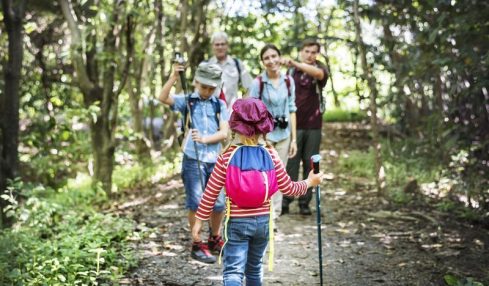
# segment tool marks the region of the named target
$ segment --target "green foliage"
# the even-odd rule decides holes
[[[351,174],[355,176],[362,177],[373,178],[374,174],[374,158],[372,152],[364,152],[356,150],[347,154],[343,154],[340,158],[338,164],[341,171],[347,173]]]
[[[456,206],[455,202],[454,202],[450,200],[443,200],[436,204],[436,207],[441,211],[448,212],[452,212],[455,210],[457,206]]]
[[[12,202],[9,212],[17,221],[12,229],[3,230],[0,234],[0,285],[113,285],[131,267],[135,265],[136,261],[129,246],[129,240],[138,239],[138,233],[133,233],[134,222],[108,214],[102,213],[98,207],[109,202],[107,195],[101,188],[93,188],[90,176],[79,172],[75,178],[66,180],[66,185],[57,190],[39,185],[34,185],[18,180],[11,183],[10,192],[3,196]],[[159,159],[149,165],[127,164],[123,167],[118,167],[114,173],[114,184],[122,189],[151,184],[176,173],[182,157],[173,155],[175,160]],[[11,194],[18,193],[17,199]],[[122,158],[124,154],[118,154]]]
[[[356,110],[348,110],[338,109],[337,108],[330,110],[326,110],[324,114],[323,115],[323,121],[328,122],[357,122],[364,121],[368,119],[367,115],[364,111]]]
[[[403,143],[389,144],[384,140],[382,156],[387,182],[393,200],[402,203],[410,199],[402,192],[403,187],[411,180],[416,179],[419,184],[435,181],[439,176],[441,167],[429,157],[422,157],[415,153],[414,154],[407,151]],[[371,148],[366,152],[356,150],[342,156],[339,161],[339,166],[341,171],[355,176],[369,178],[374,180],[374,172],[375,166],[373,150]]]
[[[452,286],[484,286],[484,284],[480,282],[476,281],[472,278],[471,277],[465,278],[459,278],[454,275],[450,274],[446,274],[444,277],[444,280],[447,285]]]
[[[12,229],[4,230],[0,235],[0,285],[112,285],[135,261],[128,246],[128,240],[132,235],[134,226],[132,222],[106,214],[101,213],[96,209],[94,204],[104,192],[83,187],[84,183],[81,183],[79,188],[65,189],[58,191],[41,187],[23,186],[21,193],[25,200],[15,211],[18,220]]]
[[[474,221],[481,220],[484,215],[483,206],[484,198],[481,194],[481,185],[476,183],[481,178],[473,178],[474,184],[465,184],[459,173],[466,171],[464,167],[467,163],[467,152],[459,152],[451,157],[451,170],[447,170],[443,161],[438,159],[436,154],[430,154],[430,148],[425,148],[425,144],[420,144],[418,140],[407,139],[400,142],[383,140],[382,156],[389,198],[394,202],[401,204],[409,203],[413,198],[412,194],[405,190],[406,186],[411,182],[416,181],[417,186],[430,185],[433,190],[438,198],[436,206],[440,211],[449,212],[461,218]],[[338,161],[339,172],[350,174],[354,177],[366,178],[370,181],[374,182],[374,159],[373,150],[371,148],[366,152],[356,150],[342,155]]]
[[[115,185],[120,189],[125,189],[132,188],[136,186],[143,186],[153,184],[165,177],[173,176],[175,174],[180,171],[181,157],[174,154],[168,158],[170,159],[163,158],[156,160],[147,162],[144,164],[135,164],[131,166],[119,166],[114,170],[113,179]]]
[[[423,140],[438,155],[453,155],[462,150],[467,151],[467,161],[459,179],[469,186],[476,177],[478,186],[474,188],[474,195],[481,197],[489,185],[487,162],[489,158],[489,135],[488,112],[486,107],[488,91],[487,62],[488,33],[489,26],[480,24],[487,22],[488,6],[479,1],[420,1],[407,4],[401,1],[395,2],[379,2],[363,7],[363,14],[385,32],[378,38],[383,45],[376,49],[372,49],[375,64],[388,70],[393,76],[389,92],[380,98],[384,108],[389,111],[404,132]],[[443,164],[447,163],[447,156],[443,158]]]
[[[425,162],[416,158],[402,158],[403,161],[395,160],[399,158],[397,157],[386,157],[384,162],[384,166],[386,171],[387,177],[387,181],[390,186],[394,186],[401,187],[405,185],[409,180],[416,179],[420,183],[431,182],[435,180],[439,177],[439,167],[430,166]]]

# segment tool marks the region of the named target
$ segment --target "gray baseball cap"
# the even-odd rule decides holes
[[[222,70],[217,64],[207,63],[208,62],[204,62],[200,64],[199,65],[195,74],[195,80],[202,84],[214,87],[216,87],[221,84],[221,80]]]

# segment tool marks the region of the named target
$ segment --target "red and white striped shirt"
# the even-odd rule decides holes
[[[218,197],[225,184],[226,176],[226,168],[231,155],[236,146],[232,146],[223,153],[218,156],[216,164],[210,177],[196,213],[196,218],[203,220],[208,220]],[[266,148],[271,155],[275,168],[277,178],[278,188],[284,195],[291,196],[300,196],[305,194],[307,190],[307,183],[305,180],[297,182],[292,181],[286,171],[282,162],[274,149],[267,147]],[[270,202],[265,202],[261,207],[249,209],[240,208],[231,201],[231,206],[230,217],[246,217],[264,215],[269,214],[270,208]]]

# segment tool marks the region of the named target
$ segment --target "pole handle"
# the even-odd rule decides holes
[[[319,166],[321,158],[322,157],[318,154],[311,156],[310,160],[311,162],[311,167],[314,171],[314,175],[315,174],[319,173]]]
[[[179,71],[179,73],[182,89],[184,93],[184,94],[188,94],[187,93],[186,79],[184,71]]]

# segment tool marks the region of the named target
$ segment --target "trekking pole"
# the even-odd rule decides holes
[[[181,86],[185,96],[186,104],[189,115],[189,125],[190,133],[193,128],[194,128],[193,123],[192,116],[192,112],[191,108],[189,104],[189,99],[190,94],[188,94],[187,90],[185,72],[183,71],[179,71],[180,80],[181,82]],[[196,157],[198,169],[198,170],[199,179],[201,186],[203,192],[205,188],[202,175],[197,144],[194,140],[192,140]],[[174,62],[184,65],[185,61],[181,56],[180,52],[175,52],[175,57]],[[185,124],[185,122],[182,123]]]
[[[322,286],[323,284],[323,278],[322,255],[322,251],[321,228],[321,219],[320,196],[320,187],[319,184],[316,188],[316,203],[317,225],[318,245],[319,265],[320,281],[320,285]],[[311,156],[311,164],[315,174],[319,173],[319,165],[321,158],[322,157],[318,154]]]

